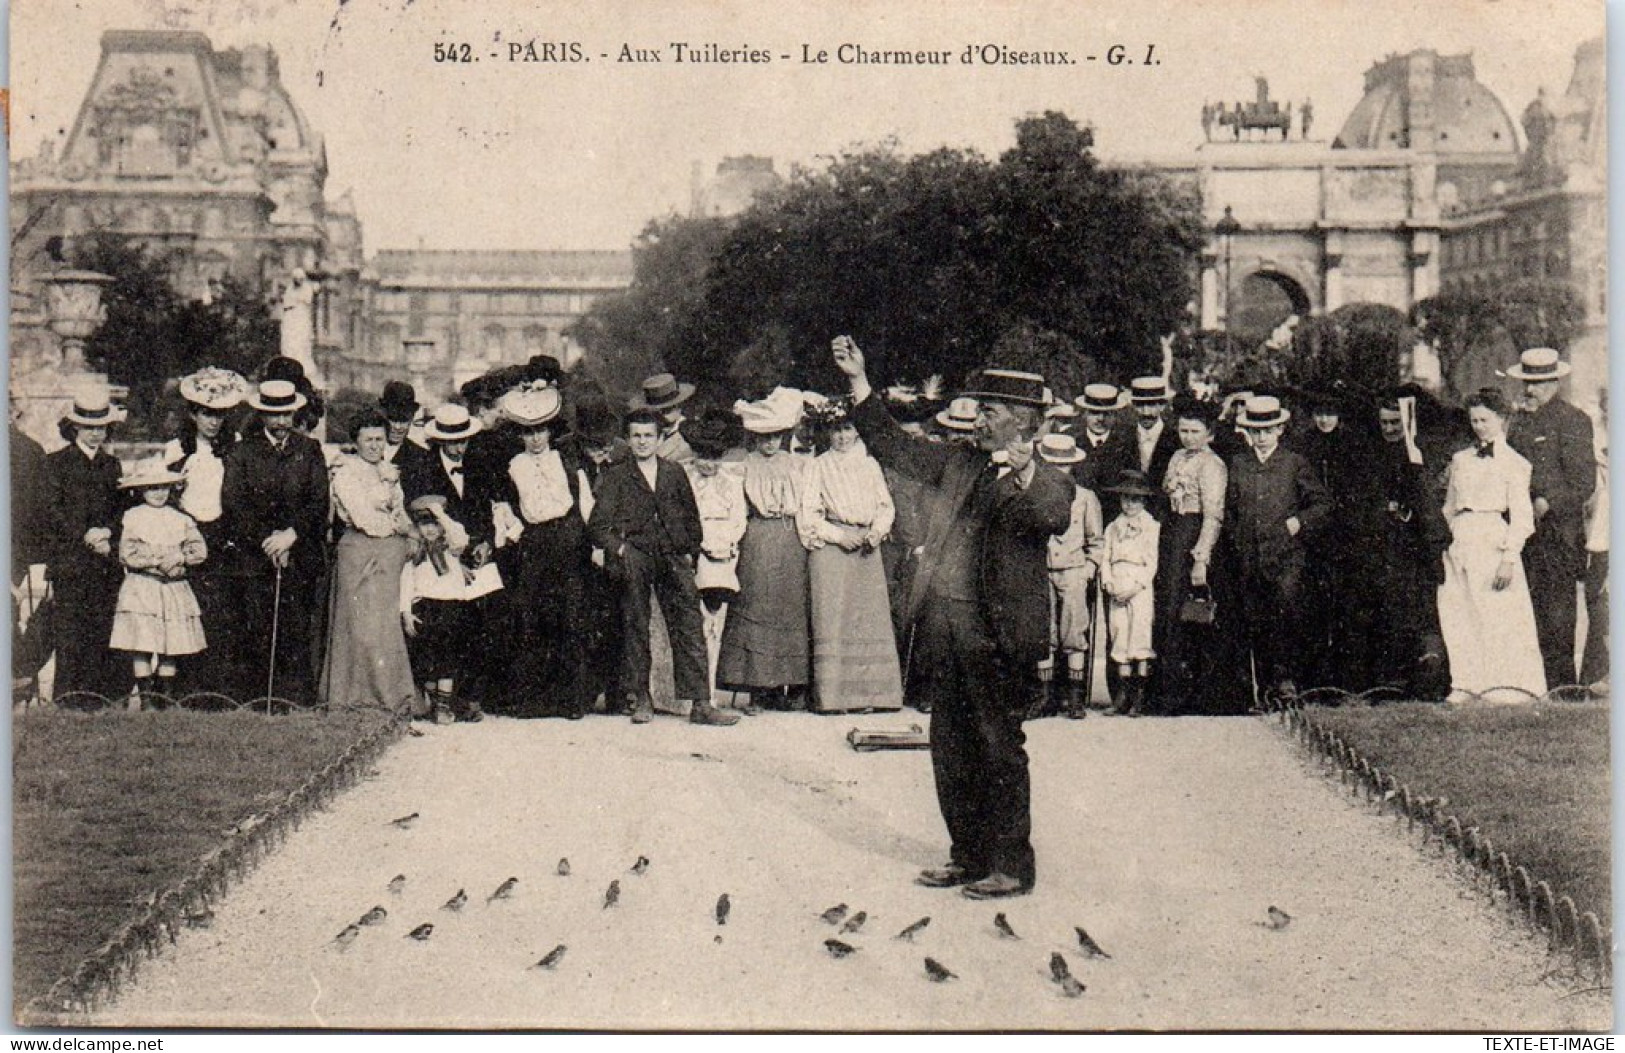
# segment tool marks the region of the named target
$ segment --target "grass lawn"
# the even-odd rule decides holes
[[[381,715],[371,713],[299,714],[273,718],[251,714],[194,714],[170,712],[124,714],[13,713],[14,1006],[19,1010],[97,947],[140,908],[150,893],[178,879],[235,824],[270,807],[378,724]]]
[[[1549,881],[1557,893],[1573,896],[1579,912],[1594,911],[1606,927],[1611,927],[1609,705],[1598,703],[1497,706],[1463,709],[1424,704],[1402,704],[1363,708],[1306,709],[1314,722],[1338,732],[1359,752],[1420,795],[1448,797],[1447,810],[1460,817],[1464,828],[1475,825],[1517,864],[1527,867],[1534,878]]]

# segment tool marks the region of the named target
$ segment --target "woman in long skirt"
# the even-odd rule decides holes
[[[508,461],[505,484],[513,515],[500,518],[519,524],[517,578],[509,590],[509,609],[514,615],[513,638],[515,653],[504,658],[513,663],[511,714],[521,717],[561,716],[580,720],[591,703],[586,680],[587,642],[583,614],[590,549],[581,502],[590,498],[590,488],[574,457],[566,457],[552,442],[562,406],[559,389],[537,382],[504,394],[498,405],[504,417],[514,425],[523,442],[523,450]]]
[[[1171,715],[1245,713],[1248,699],[1236,671],[1240,668],[1228,622],[1235,618],[1234,604],[1227,602],[1225,570],[1217,556],[1223,521],[1228,472],[1221,458],[1211,448],[1218,415],[1218,405],[1183,397],[1174,401],[1173,416],[1182,448],[1173,454],[1161,484],[1170,504],[1160,532],[1156,601],[1155,635],[1159,667],[1158,686],[1149,706],[1151,712]],[[1191,598],[1210,602],[1213,619],[1206,623],[1180,617]]]
[[[809,570],[812,617],[814,707],[821,712],[901,708],[901,679],[880,544],[890,530],[896,512],[878,463],[868,455],[854,427],[839,408],[832,405],[821,417],[820,437],[829,447],[814,460],[804,494],[799,522],[804,544],[810,549]]]
[[[744,461],[744,488],[748,504],[747,528],[741,541],[738,568],[739,594],[730,607],[721,642],[716,686],[728,690],[749,692],[753,698],[745,713],[775,703],[803,709],[811,671],[811,654],[808,587],[808,558],[797,528],[808,459],[788,452],[788,438],[800,419],[802,404],[799,393],[780,389],[762,402],[735,404],[749,438],[750,449]]]
[[[388,423],[379,410],[363,414],[354,427],[355,454],[342,456],[332,471],[332,504],[345,529],[336,549],[329,606],[328,639],[321,679],[321,696],[330,708],[379,708],[422,715],[427,708],[416,692],[399,613],[400,574],[407,558],[411,525],[405,511],[398,469],[384,459]]]
[[[1439,617],[1451,667],[1452,701],[1516,702],[1542,696],[1547,688],[1528,586],[1521,558],[1523,545],[1534,531],[1530,463],[1505,443],[1505,425],[1510,409],[1500,392],[1487,388],[1468,399],[1469,420],[1478,443],[1454,454],[1450,463],[1444,513],[1453,538],[1444,558],[1445,579],[1438,592]],[[1496,693],[1495,687],[1516,690]]]

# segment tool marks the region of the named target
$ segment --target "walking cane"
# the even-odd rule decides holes
[[[280,610],[280,598],[283,568],[280,563],[274,563],[275,575],[270,641],[270,648],[267,689],[266,693],[267,715],[271,714],[273,704],[275,671],[276,664]]]
[[[1098,567],[1096,572],[1088,586],[1086,594],[1089,602],[1089,625],[1086,649],[1084,686],[1082,707],[1087,711],[1091,707],[1095,669],[1095,655],[1096,633],[1100,600],[1100,577]]]

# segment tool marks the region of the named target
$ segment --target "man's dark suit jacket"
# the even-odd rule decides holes
[[[1123,469],[1137,466],[1134,447],[1126,447],[1123,441],[1125,430],[1132,431],[1132,427],[1118,423],[1098,447],[1092,445],[1084,429],[1080,427],[1077,436],[1078,447],[1085,453],[1085,459],[1073,468],[1072,475],[1077,483],[1103,499],[1110,496],[1103,493],[1103,488],[1116,483]]]
[[[650,556],[697,556],[701,550],[701,520],[693,492],[683,468],[662,458],[657,460],[656,487],[652,491],[633,458],[606,468],[600,476],[588,528],[594,547],[604,550],[608,558],[614,559],[624,543]]]
[[[465,454],[463,465],[463,494],[459,495],[450,474],[446,470],[439,450],[432,445],[428,452],[413,455],[400,465],[403,496],[407,503],[427,495],[439,495],[446,498],[445,514],[468,531],[470,547],[493,540],[492,496],[479,484],[478,473],[472,471]]]
[[[1555,396],[1536,412],[1515,414],[1509,429],[1508,443],[1531,463],[1531,499],[1545,497],[1550,510],[1537,526],[1537,537],[1543,534],[1577,551],[1583,550],[1584,526],[1584,506],[1595,489],[1595,457],[1592,422],[1585,413]]]
[[[1301,572],[1306,538],[1325,526],[1331,514],[1331,498],[1306,459],[1297,452],[1280,445],[1263,464],[1252,450],[1235,456],[1230,460],[1226,504],[1226,526],[1245,573],[1257,573],[1267,579],[1280,578],[1295,567]],[[1290,534],[1285,522],[1296,516],[1301,528],[1297,535]]]
[[[255,426],[234,446],[226,458],[222,496],[223,519],[241,557],[257,567],[265,563],[259,546],[271,533],[291,527],[296,531],[296,542],[289,556],[289,570],[307,575],[319,572],[325,561],[325,548],[329,518],[329,474],[320,443],[309,437],[290,430],[281,452],[274,448],[263,428]]]
[[[973,575],[979,591],[978,604],[998,653],[1013,669],[1030,670],[1047,655],[1049,631],[1047,545],[1050,536],[1066,531],[1075,488],[1071,479],[1057,469],[1040,463],[1028,488],[1021,490],[1010,475],[996,481],[993,508]],[[869,451],[880,463],[931,487],[938,499],[926,502],[919,545],[924,546],[904,608],[904,624],[913,625],[922,614],[934,578],[941,569],[947,538],[979,477],[988,470],[989,455],[973,447],[932,442],[906,434],[888,415],[880,399],[871,397],[854,408],[852,418]],[[932,662],[933,656],[916,655],[916,661]]]

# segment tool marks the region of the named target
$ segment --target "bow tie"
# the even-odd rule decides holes
[[[459,476],[463,474],[463,466],[459,463],[448,466],[448,473],[453,476]]]
[[[1492,458],[1494,453],[1494,441],[1484,442],[1478,444],[1476,452],[1476,456],[1483,458]]]

